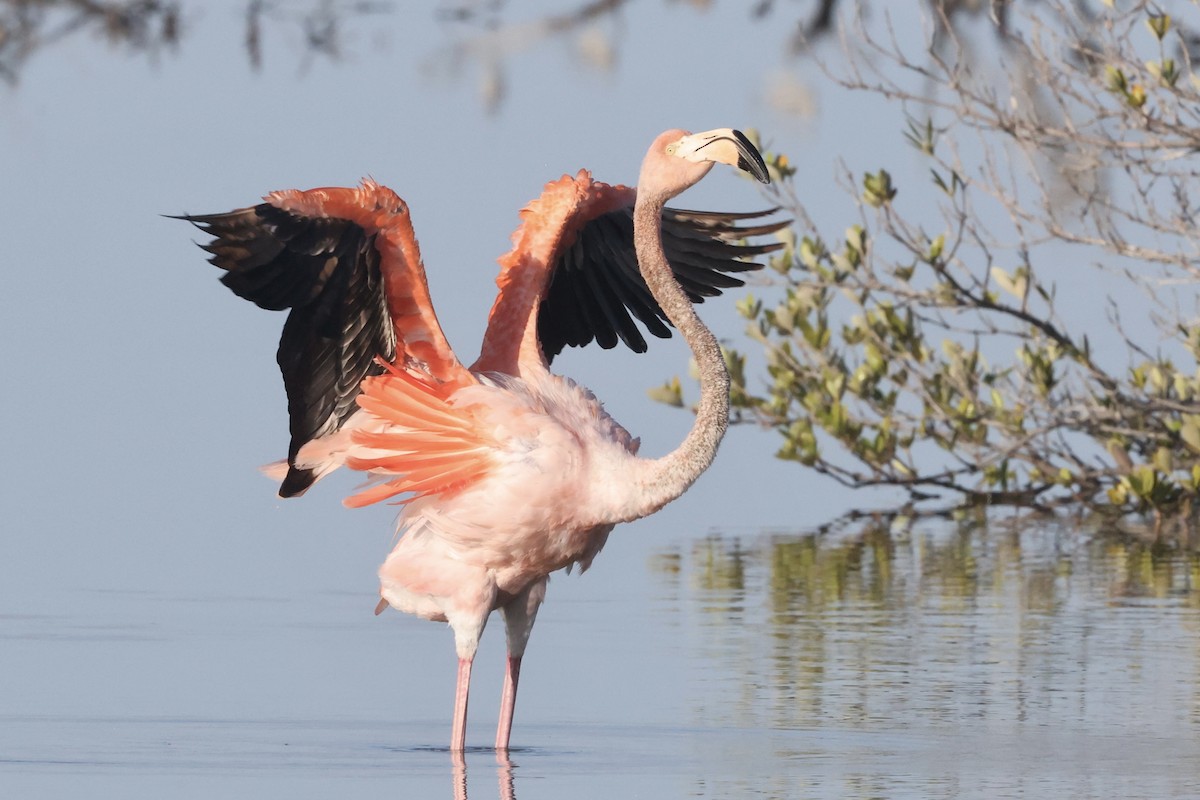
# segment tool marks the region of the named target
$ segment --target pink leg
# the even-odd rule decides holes
[[[450,748],[451,752],[461,754],[465,747],[465,734],[469,687],[472,664],[472,659],[459,658],[458,665],[456,695]]]
[[[505,621],[508,656],[495,746],[498,753],[508,753],[518,682],[523,655],[539,608],[544,598],[548,578],[544,578],[529,585],[510,602],[500,609]]]
[[[508,655],[507,666],[502,695],[499,720],[495,745],[497,751],[508,751],[521,663],[521,656]]]

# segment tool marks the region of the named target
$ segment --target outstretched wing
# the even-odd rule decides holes
[[[567,345],[582,346],[594,341],[609,349],[621,341],[638,353],[648,349],[641,327],[661,338],[670,337],[669,322],[640,275],[633,240],[634,188],[595,181],[587,170],[547,183],[541,195],[521,211],[521,224],[512,236],[513,249],[499,259],[498,293],[475,370],[519,374],[528,363],[550,361]],[[695,302],[744,283],[735,273],[762,268],[748,259],[780,249],[783,243],[749,244],[744,240],[773,233],[789,225],[789,220],[743,224],[772,214],[775,210],[738,214],[687,211],[667,208],[663,214],[663,242],[668,261],[689,297]]]
[[[464,383],[472,380],[448,346],[430,303],[424,270],[405,203],[388,189],[368,180],[357,188],[331,188],[271,193],[262,204],[222,214],[181,216],[215,238],[201,247],[212,254],[210,262],[226,271],[220,280],[238,295],[270,310],[291,309],[284,326],[277,355],[288,398],[291,440],[288,452],[288,472],[278,492],[284,497],[299,495],[333,465],[297,467],[296,456],[307,443],[335,434],[356,410],[362,380],[381,371],[376,359],[424,372],[438,382]]]
[[[633,240],[632,203],[588,219],[579,229],[571,245],[561,248],[538,316],[538,334],[548,362],[567,345],[581,347],[594,341],[604,348],[611,349],[620,341],[637,353],[646,352],[647,343],[635,319],[652,335],[667,339],[671,334],[666,315],[655,301],[639,271]],[[663,247],[674,274],[694,304],[745,283],[735,274],[762,268],[761,264],[746,260],[782,249],[783,243],[749,244],[744,240],[773,233],[791,224],[789,220],[747,225],[741,223],[772,215],[777,209],[746,213],[705,212],[665,208],[662,219]]]

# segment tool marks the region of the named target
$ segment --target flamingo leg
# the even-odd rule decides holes
[[[511,601],[500,609],[505,621],[508,650],[507,665],[502,694],[495,746],[499,754],[508,752],[522,658],[539,608],[544,599],[548,579],[544,578],[530,584]]]
[[[466,725],[468,700],[470,678],[473,660],[459,657],[458,666],[455,704],[450,747],[451,753],[461,754],[465,748]]]
[[[507,659],[507,665],[502,694],[499,719],[495,745],[497,751],[507,752],[509,744],[522,656],[510,654]]]

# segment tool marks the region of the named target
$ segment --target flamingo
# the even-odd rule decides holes
[[[458,661],[450,751],[462,755],[465,739],[470,674],[478,642],[492,611],[499,609],[507,632],[507,662],[495,748],[507,753],[522,658],[551,573],[574,565],[586,571],[616,524],[648,516],[685,492],[711,463],[728,424],[729,377],[718,341],[697,316],[691,303],[743,282],[729,274],[761,266],[740,259],[773,251],[781,244],[747,245],[743,238],[775,232],[788,222],[737,224],[772,211],[735,214],[670,209],[665,203],[703,178],[716,163],[733,165],[767,184],[769,176],[760,153],[741,132],[725,128],[694,134],[675,129],[659,134],[643,159],[637,189],[595,181],[585,169],[547,184],[541,196],[523,210],[511,251],[500,259],[499,287],[478,359],[466,368],[450,347],[435,316],[408,208],[394,192],[368,179],[356,188],[273,191],[258,205],[222,214],[180,216],[215,238],[204,246],[229,289],[267,309],[289,309],[277,356],[288,398],[291,440],[287,460],[272,466],[284,498],[298,495],[339,465],[369,473],[372,482],[343,502],[353,508],[400,496],[399,537],[381,568],[379,614],[388,607],[451,625]],[[634,316],[656,337],[670,336],[669,321],[689,344],[699,370],[700,399],[693,427],[679,447],[658,460],[637,457],[639,442],[609,416],[593,393],[548,369],[562,347],[623,342],[637,353],[648,347]]]

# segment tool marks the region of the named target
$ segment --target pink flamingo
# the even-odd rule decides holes
[[[616,524],[647,516],[682,494],[711,463],[727,426],[729,378],[719,345],[691,305],[741,282],[727,273],[759,267],[739,259],[772,251],[779,244],[745,245],[742,238],[774,232],[788,223],[736,224],[771,212],[731,214],[674,210],[665,203],[704,177],[716,162],[737,166],[764,183],[770,181],[760,154],[739,130],[719,129],[697,134],[672,129],[656,137],[643,162],[637,189],[594,182],[586,170],[551,183],[523,212],[512,251],[500,259],[499,289],[478,360],[468,369],[455,357],[436,320],[407,206],[393,191],[367,180],[360,187],[273,192],[259,205],[223,214],[182,216],[216,238],[204,247],[232,291],[268,309],[291,308],[277,352],[289,403],[291,443],[286,461],[275,465],[284,497],[302,494],[315,480],[342,464],[370,473],[375,482],[345,501],[352,508],[403,495],[397,544],[380,569],[380,612],[389,607],[452,626],[459,661],[450,751],[463,751],[471,666],[490,612],[501,610],[509,648],[495,748],[508,749],[521,661],[551,572],[575,565],[586,570]],[[586,389],[549,371],[549,362],[565,345],[613,347],[619,339],[639,353],[647,346],[630,313],[658,337],[670,336],[664,318],[681,332],[699,366],[701,397],[693,428],[676,450],[661,459],[637,459],[638,444]]]

